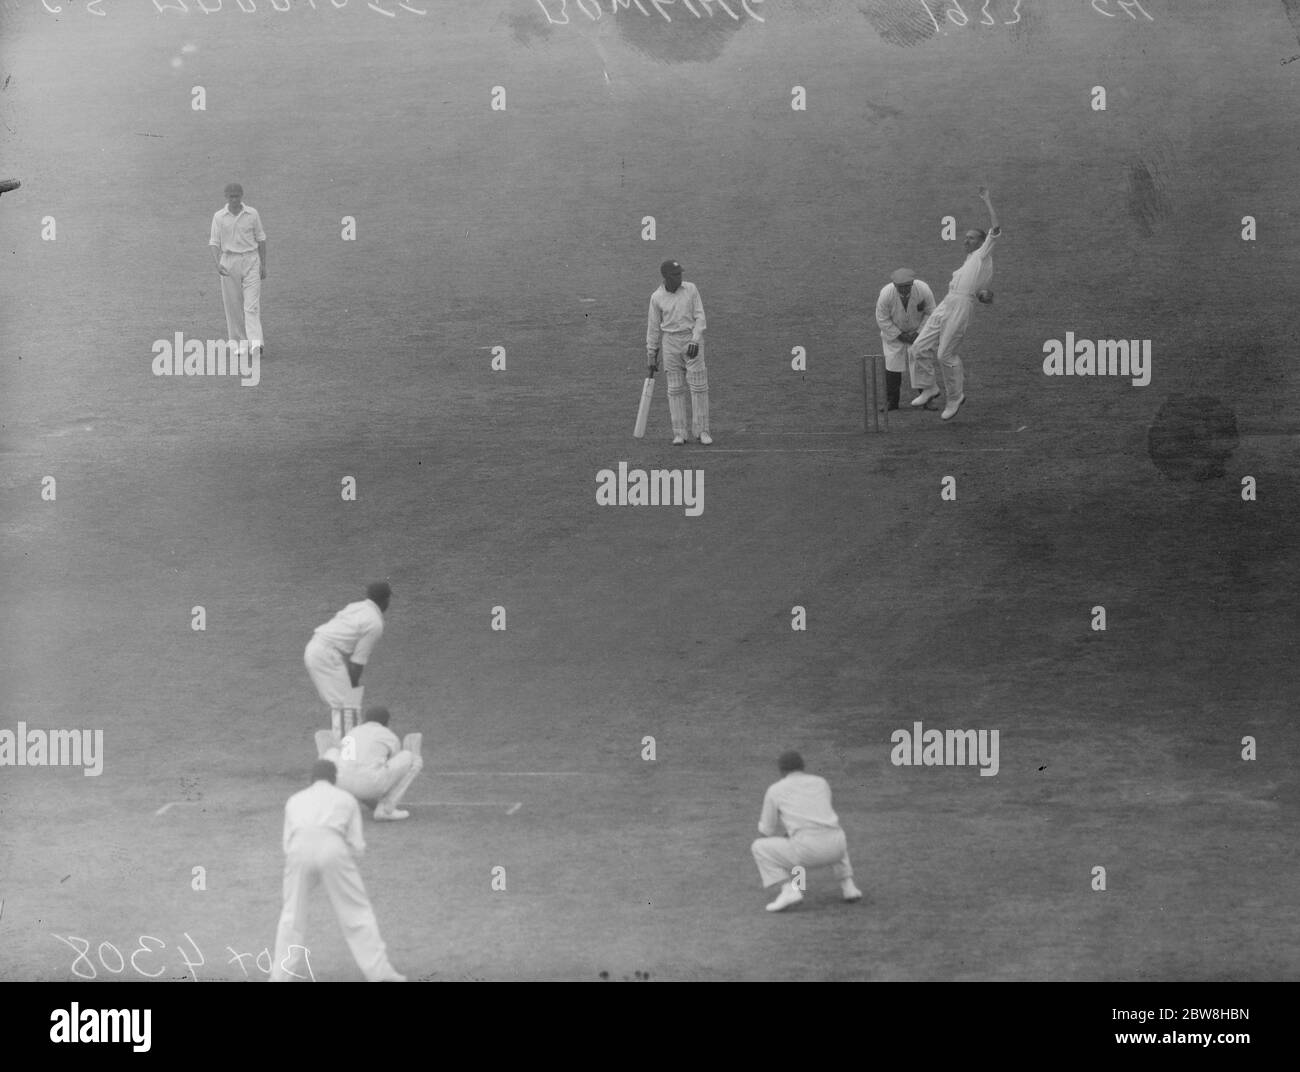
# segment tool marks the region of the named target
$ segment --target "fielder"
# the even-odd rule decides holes
[[[902,372],[912,370],[907,347],[917,339],[919,329],[928,315],[936,309],[932,290],[924,281],[917,279],[912,269],[900,268],[891,275],[891,282],[881,289],[876,304],[876,318],[881,334],[881,344],[885,362],[887,405],[888,410],[899,410]]]
[[[267,238],[257,210],[242,203],[243,190],[239,183],[230,183],[224,190],[228,205],[214,214],[211,226],[209,246],[214,248],[221,284],[228,339],[248,343],[253,351],[264,351],[264,338],[260,315],[261,281],[267,277]]]
[[[661,349],[666,376],[668,400],[674,445],[682,445],[687,438],[685,395],[689,384],[692,414],[692,434],[704,446],[713,442],[709,432],[709,406],[707,372],[702,351],[702,336],[707,324],[701,298],[695,284],[682,280],[682,266],[671,259],[661,264],[662,285],[650,296],[646,344],[649,376],[659,369]]]
[[[365,600],[348,604],[329,621],[316,629],[305,650],[304,660],[307,671],[321,699],[330,709],[332,742],[337,744],[357,724],[365,689],[360,684],[362,673],[384,628],[384,616],[391,598],[391,587],[383,581],[368,585]],[[318,755],[323,755],[318,737]]]
[[[324,758],[333,761],[338,768],[337,785],[374,809],[374,819],[380,821],[409,819],[410,812],[396,808],[422,768],[422,733],[409,733],[401,742],[388,726],[390,717],[388,708],[376,706],[367,711],[366,720],[349,733],[336,747],[322,737],[330,737],[329,731],[317,731],[318,749],[324,746]]]
[[[767,911],[778,912],[804,899],[801,888],[792,878],[791,869],[799,865],[806,869],[830,865],[840,881],[843,899],[849,902],[860,900],[863,892],[854,884],[845,835],[831,806],[831,790],[825,779],[804,772],[804,761],[798,752],[786,751],[779,757],[778,766],[783,777],[766,791],[758,828],[763,837],[752,842],[752,852],[765,888],[780,883],[784,883],[778,897],[766,906]],[[778,822],[785,826],[788,837],[775,836]]]
[[[336,768],[330,761],[317,760],[312,767],[313,785],[291,796],[285,806],[283,845],[286,858],[283,882],[283,907],[277,930],[274,961],[270,981],[286,982],[292,977],[308,978],[302,971],[307,901],[315,886],[323,883],[353,957],[368,981],[403,982],[407,979],[392,967],[353,855],[362,855],[365,848],[359,806],[353,796],[335,786]]]
[[[964,338],[974,301],[990,304],[994,298],[988,287],[993,275],[992,251],[1001,231],[986,187],[980,187],[980,196],[989,211],[990,231],[976,229],[966,232],[964,244],[967,255],[963,264],[952,276],[948,293],[925,324],[909,351],[913,361],[912,385],[922,390],[912,401],[913,406],[924,406],[941,392],[936,385],[935,364],[936,355],[942,371],[946,404],[941,416],[944,421],[954,417],[964,401],[964,370],[958,350]]]

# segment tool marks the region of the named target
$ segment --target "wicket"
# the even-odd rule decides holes
[[[862,359],[862,373],[864,418],[865,434],[889,432],[888,409],[882,398],[888,394],[885,388],[885,370],[883,354],[865,354]]]
[[[359,710],[354,708],[333,708],[331,712],[331,730],[335,738],[338,739],[351,733],[359,721]]]

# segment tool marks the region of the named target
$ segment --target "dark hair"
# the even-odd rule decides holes
[[[312,781],[327,780],[332,784],[335,782],[337,774],[337,768],[334,762],[324,759],[320,759],[314,762],[312,769]]]
[[[971,228],[971,230],[979,235],[981,244],[986,240],[988,232],[984,229],[978,228]]]
[[[368,598],[381,605],[387,601],[391,595],[391,588],[389,584],[381,581],[372,583],[367,586],[366,593]]]
[[[782,753],[778,761],[778,765],[779,769],[782,774],[787,774],[794,771],[804,771],[804,761],[801,755],[797,751],[789,750]]]
[[[383,706],[374,706],[367,709],[366,714],[366,721],[371,722],[376,722],[386,726],[389,724],[390,714],[387,708]]]

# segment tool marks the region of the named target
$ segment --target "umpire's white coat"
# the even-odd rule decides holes
[[[904,306],[897,288],[892,282],[885,285],[880,292],[876,305],[876,318],[881,334],[881,343],[887,371],[907,372],[909,344],[899,341],[900,332],[918,330],[925,320],[935,309],[935,298],[929,285],[918,278],[914,280],[908,304]]]

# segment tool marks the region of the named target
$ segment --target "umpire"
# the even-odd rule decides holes
[[[880,290],[876,305],[876,320],[880,330],[882,351],[884,356],[887,400],[888,410],[899,410],[902,376],[905,371],[910,371],[909,345],[916,340],[920,327],[935,308],[935,299],[931,288],[910,269],[900,268],[892,273],[891,281]]]

